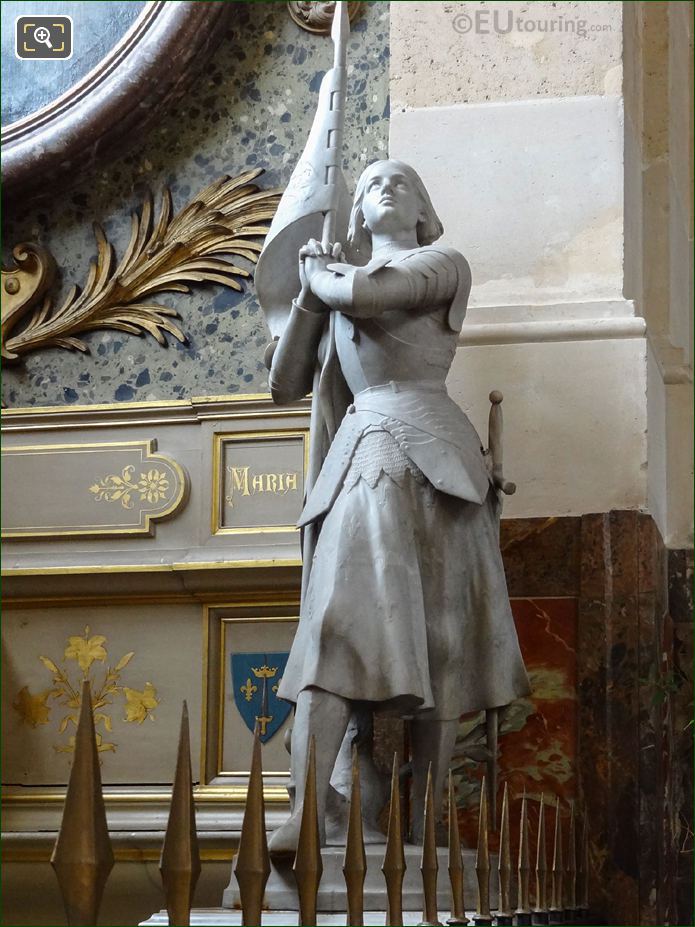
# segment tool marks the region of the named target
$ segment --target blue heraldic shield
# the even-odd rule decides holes
[[[248,729],[253,733],[258,725],[259,738],[262,744],[268,742],[280,728],[292,709],[291,703],[279,699],[277,693],[289,656],[288,652],[255,652],[253,653],[235,653],[231,655],[231,665],[232,683],[235,704]]]

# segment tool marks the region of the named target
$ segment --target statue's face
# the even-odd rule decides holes
[[[372,233],[389,234],[415,230],[422,216],[422,204],[413,183],[396,162],[382,161],[369,168],[362,203],[362,210],[367,226]]]

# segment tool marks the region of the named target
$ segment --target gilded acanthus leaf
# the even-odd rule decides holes
[[[253,182],[263,171],[257,169],[233,178],[224,175],[202,191],[175,216],[170,191],[164,188],[158,215],[155,220],[152,195],[148,193],[139,214],[132,213],[130,242],[117,265],[113,247],[99,224],[94,226],[97,249],[96,261],[92,261],[84,288],[73,286],[60,306],[54,307],[50,295],[36,308],[25,327],[3,343],[8,356],[17,357],[39,348],[54,347],[87,351],[87,345],[79,336],[96,329],[115,329],[138,335],[148,333],[164,346],[167,332],[184,344],[187,337],[173,319],[178,317],[176,310],[152,300],[161,292],[190,292],[190,284],[216,283],[241,291],[241,281],[251,276],[249,271],[234,264],[227,258],[239,256],[255,264],[279,201],[279,192],[262,190]]]

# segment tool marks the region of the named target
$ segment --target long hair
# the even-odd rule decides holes
[[[357,184],[349,223],[347,239],[349,244],[364,257],[371,257],[372,242],[371,231],[366,227],[362,206],[367,180],[373,168],[378,165],[388,163],[395,165],[411,182],[422,205],[424,217],[417,225],[416,234],[419,245],[429,245],[443,235],[443,226],[435,211],[423,182],[415,170],[404,162],[389,159],[372,162],[362,173]]]

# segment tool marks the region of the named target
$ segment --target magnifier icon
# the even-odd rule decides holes
[[[34,32],[34,40],[39,43],[44,44],[50,49],[53,49],[50,39],[50,31],[45,27],[41,26],[36,28]]]

